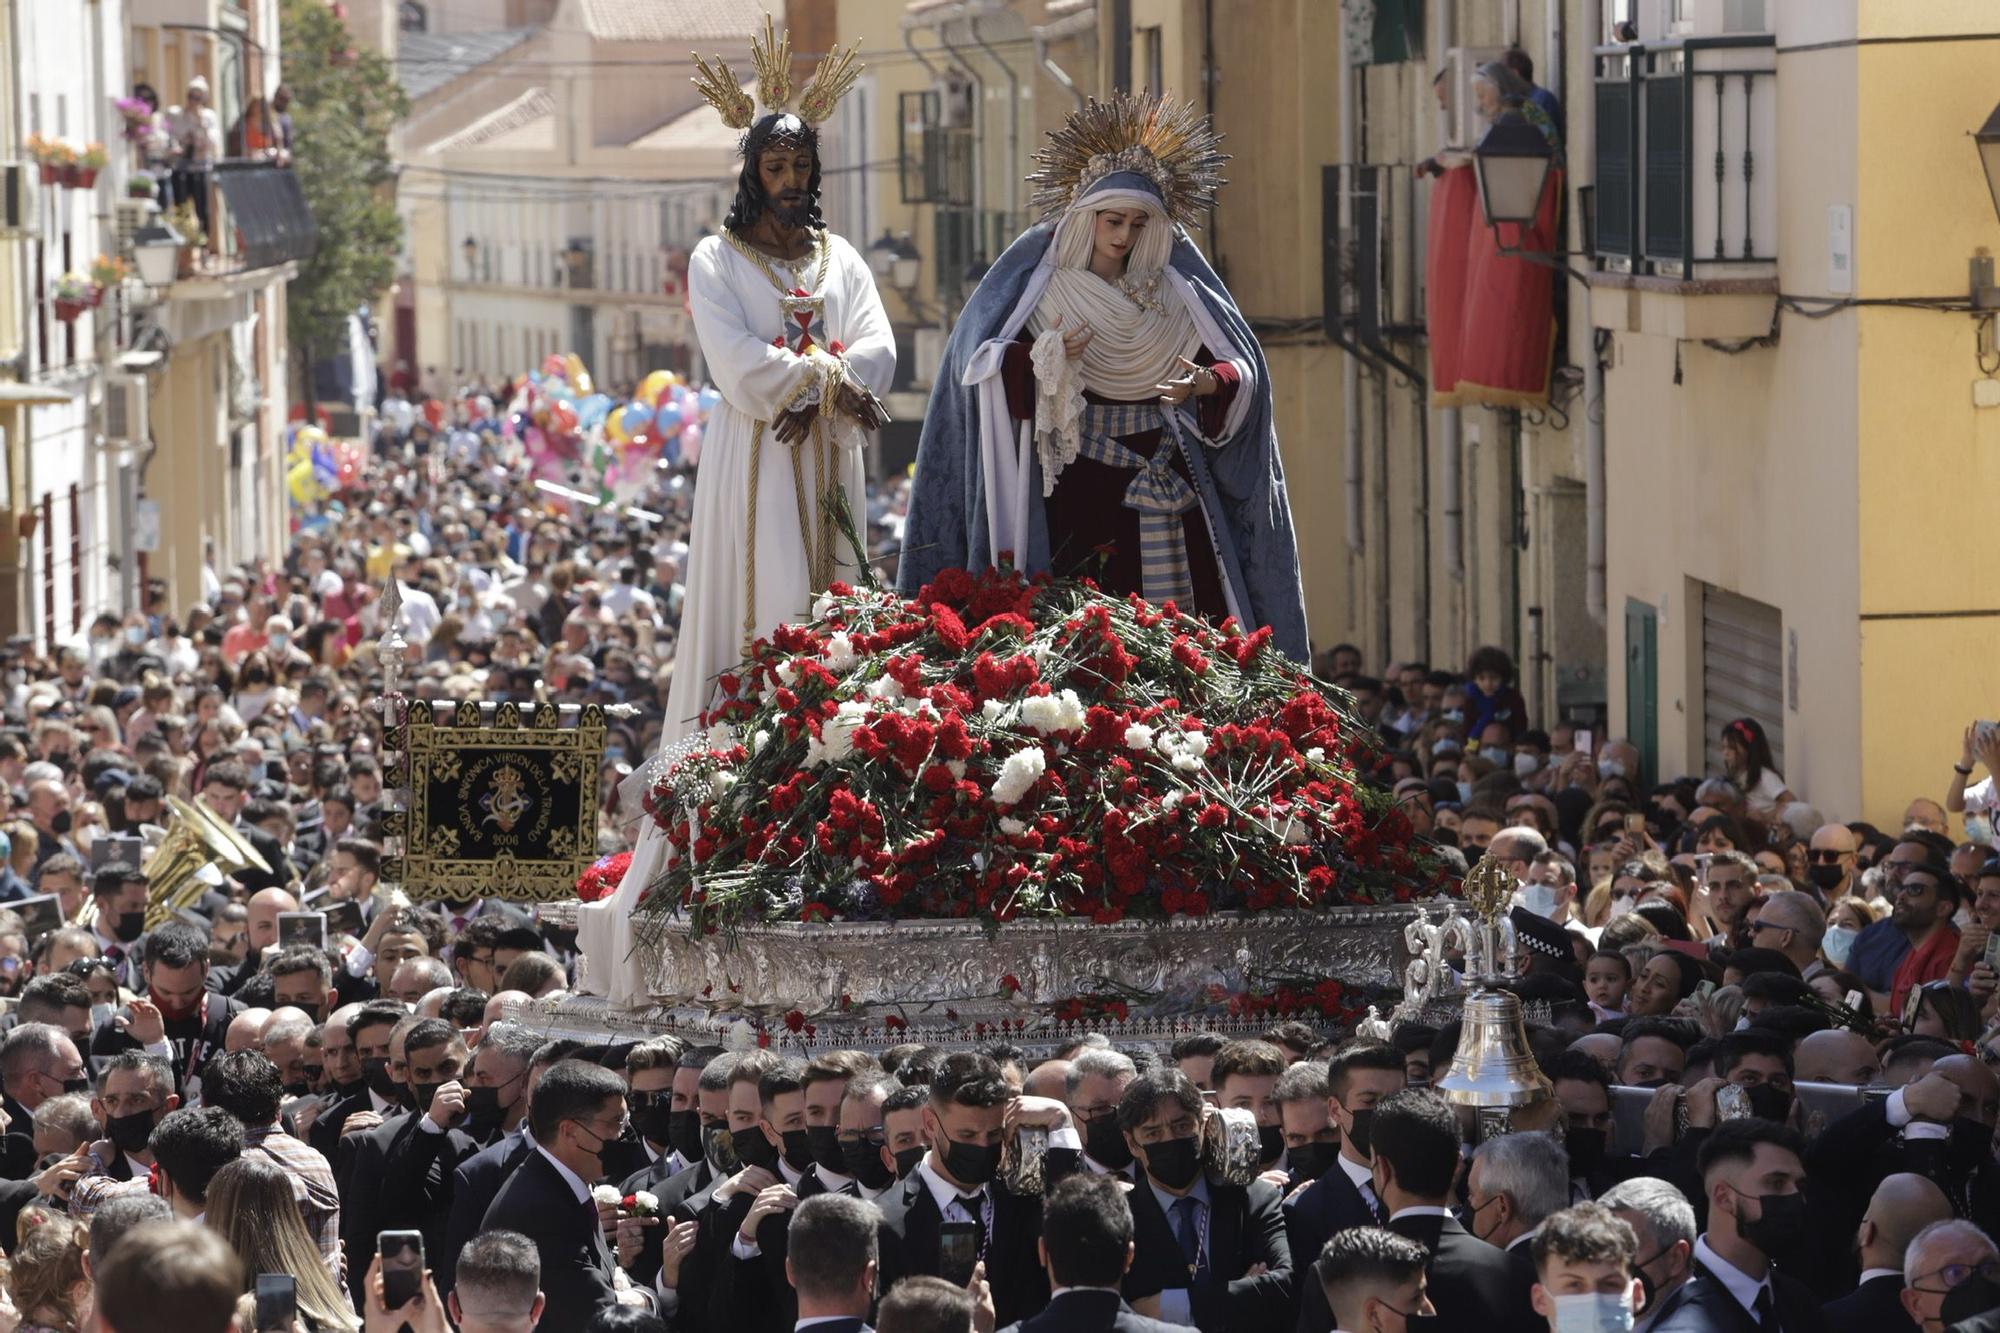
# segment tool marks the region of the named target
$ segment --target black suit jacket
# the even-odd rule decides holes
[[[1473,1236],[1452,1216],[1406,1216],[1388,1223],[1388,1229],[1424,1245],[1432,1253],[1427,1272],[1427,1292],[1439,1315],[1438,1333],[1539,1333],[1547,1324],[1528,1307],[1512,1308],[1518,1294],[1516,1269],[1506,1253]]]
[[[343,1137],[339,1142],[334,1166],[337,1185],[342,1198],[341,1238],[345,1246],[350,1287],[358,1300],[365,1299],[363,1281],[376,1251],[377,1233],[387,1226],[383,1195],[388,1184],[388,1157],[398,1134],[414,1128],[414,1117],[407,1111],[390,1117],[376,1128]]]
[[[616,1263],[606,1242],[594,1204],[587,1198],[579,1202],[565,1179],[543,1153],[532,1150],[502,1186],[486,1214],[479,1230],[511,1229],[535,1243],[541,1259],[541,1287],[547,1302],[539,1329],[543,1333],[586,1333],[596,1310],[616,1303],[612,1276]]]
[[[508,1178],[534,1149],[526,1134],[505,1137],[461,1162],[453,1173],[451,1205],[448,1214],[444,1250],[432,1260],[435,1284],[441,1296],[454,1285],[456,1256],[481,1229],[486,1212]]]
[[[1697,1263],[1693,1276],[1684,1287],[1685,1298],[1652,1327],[1649,1333],[1762,1333],[1756,1320],[1705,1267]],[[1774,1270],[1771,1275],[1776,1310],[1784,1333],[1824,1333],[1824,1314],[1810,1288],[1799,1279]]]
[[[1140,1315],[1133,1311],[1116,1292],[1099,1289],[1072,1289],[1052,1298],[1041,1313],[1008,1326],[1001,1333],[1182,1333],[1186,1326],[1172,1324]]]
[[[1209,1180],[1208,1279],[1197,1286],[1191,1281],[1186,1260],[1168,1217],[1148,1181],[1142,1181],[1127,1193],[1134,1221],[1134,1257],[1122,1287],[1126,1300],[1135,1300],[1173,1289],[1188,1289],[1190,1319],[1204,1333],[1279,1329],[1292,1321],[1292,1254],[1285,1237],[1282,1199],[1276,1187],[1259,1180],[1244,1188]],[[1245,1277],[1246,1270],[1261,1263],[1269,1271],[1256,1277]]]
[[[1295,1333],[1331,1333],[1335,1324],[1321,1284],[1307,1275],[1328,1240],[1348,1228],[1381,1224],[1372,1206],[1337,1164],[1299,1193],[1285,1200],[1283,1211],[1288,1243],[1293,1259],[1299,1310]]]
[[[1851,1293],[1826,1304],[1823,1309],[1826,1333],[1915,1333],[1917,1327],[1905,1310],[1900,1299],[1905,1283],[1900,1273],[1877,1276],[1861,1284]]]
[[[382,1228],[419,1229],[425,1237],[426,1254],[440,1253],[446,1243],[453,1188],[457,1167],[481,1151],[481,1144],[457,1127],[435,1134],[424,1129],[424,1118],[412,1115],[403,1121],[403,1128],[389,1143],[379,1201]]]
[[[1013,1195],[997,1184],[987,1186],[993,1200],[993,1225],[985,1251],[986,1275],[994,1293],[998,1324],[1015,1323],[1039,1312],[1048,1301],[1048,1282],[1037,1249],[1040,1227],[1041,1200]],[[902,1277],[913,1274],[940,1275],[939,1236],[943,1218],[919,1168],[876,1201],[883,1215],[881,1235],[881,1288],[886,1290]]]
[[[365,1087],[351,1096],[337,1098],[314,1122],[308,1134],[308,1142],[331,1162],[337,1162],[342,1133],[349,1117],[356,1112],[372,1111],[372,1105]]]

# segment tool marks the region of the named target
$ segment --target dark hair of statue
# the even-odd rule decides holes
[[[817,131],[794,116],[773,112],[760,118],[745,134],[739,146],[742,162],[735,197],[723,225],[729,231],[739,235],[759,221],[771,203],[762,183],[758,164],[762,154],[775,148],[803,148],[812,155],[813,166],[806,193],[807,226],[813,230],[825,226],[820,210],[821,166]]]

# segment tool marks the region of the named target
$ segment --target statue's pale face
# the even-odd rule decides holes
[[[1146,210],[1135,208],[1110,208],[1099,211],[1095,217],[1093,235],[1094,266],[1123,266],[1132,250],[1137,244],[1148,221]]]

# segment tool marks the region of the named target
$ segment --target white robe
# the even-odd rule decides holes
[[[717,235],[696,246],[689,263],[690,308],[708,371],[722,397],[708,418],[696,483],[682,619],[661,742],[663,749],[691,735],[712,699],[716,678],[740,662],[744,651],[751,450],[757,422],[772,420],[811,374],[806,362],[774,341],[798,332],[783,319],[778,290],[764,271]],[[806,620],[814,596],[794,486],[792,447],[778,441],[767,424],[762,436],[757,498],[754,635],[768,635],[778,624]],[[668,865],[665,836],[646,820],[629,869],[615,894],[579,910],[579,945],[587,960],[579,990],[628,1006],[645,1001],[647,978],[633,947],[631,914],[645,888]],[[891,328],[866,262],[845,240],[831,235],[825,278],[815,293],[825,299],[823,342],[839,341],[849,370],[878,395],[888,392],[896,356]],[[857,528],[866,528],[865,472],[858,431],[844,430],[834,467],[855,511]],[[851,580],[858,571],[851,552],[836,534],[837,577]],[[811,443],[800,450],[809,506],[815,486]],[[804,286],[816,275],[810,259],[795,270]]]

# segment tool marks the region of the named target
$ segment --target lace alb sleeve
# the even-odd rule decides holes
[[[1060,329],[1046,328],[1035,340],[1030,354],[1036,380],[1034,431],[1045,499],[1051,494],[1062,470],[1077,457],[1080,447],[1080,422],[1085,405],[1081,373],[1077,363],[1068,356]]]

